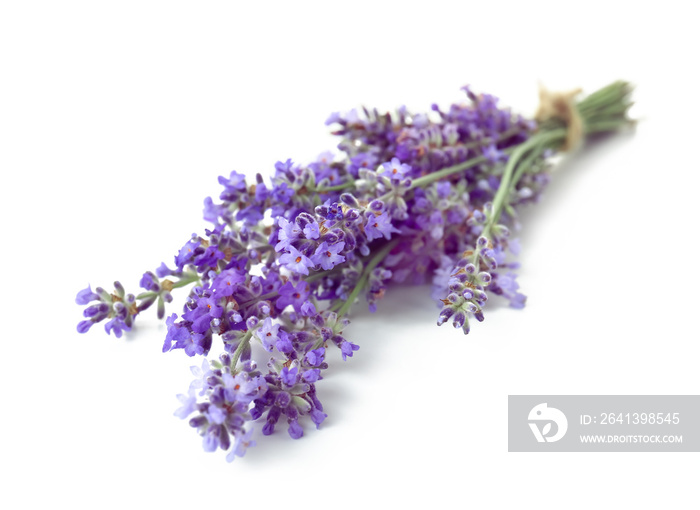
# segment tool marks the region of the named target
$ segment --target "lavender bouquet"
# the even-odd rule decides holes
[[[87,306],[77,329],[83,334],[98,322],[117,337],[132,329],[136,316],[153,305],[168,327],[162,351],[181,349],[189,356],[209,354],[215,341],[221,354],[192,369],[195,377],[175,414],[199,431],[205,451],[226,450],[229,462],[253,445],[253,421],[262,421],[262,434],[270,435],[282,417],[292,439],[303,436],[303,422],[308,419],[318,428],[327,416],[315,390],[327,367],[327,349],[337,346],[344,361],[360,348],[343,335],[352,306],[362,295],[373,312],[390,283],[433,283],[438,325],[450,322],[467,334],[473,320],[483,321],[487,301],[498,295],[515,308],[523,308],[526,299],[516,281],[518,242],[509,235],[517,226],[517,208],[537,200],[549,179],[550,156],[577,146],[585,135],[607,132],[629,125],[630,85],[618,81],[575,103],[576,92],[555,95],[542,89],[540,110],[531,121],[498,106],[497,98],[464,88],[470,102],[442,109],[433,104],[431,114],[412,114],[402,107],[392,114],[366,109],[331,115],[327,122],[340,139],[338,155],[327,151],[307,166],[288,161],[276,163],[274,176],[267,182],[259,173],[252,183],[236,171],[218,179],[223,188],[218,201],[206,198],[203,218],[213,225],[202,235],[193,234],[175,256],[173,263],[142,274],[140,295],[129,294],[118,281],[111,292],[89,286],[77,294],[76,303]],[[177,288],[190,288],[182,313],[166,315],[165,309]],[[264,357],[263,370],[255,358]]]

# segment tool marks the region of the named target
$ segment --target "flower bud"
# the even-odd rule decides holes
[[[194,417],[189,421],[189,425],[194,428],[198,428],[207,424],[207,420],[205,416],[200,415],[195,417]]]
[[[350,193],[343,193],[340,197],[341,202],[342,202],[350,207],[355,208],[360,208],[360,205],[357,199]]]
[[[369,205],[369,209],[376,212],[381,212],[384,208],[384,202],[378,199],[374,199],[376,200],[371,201]]]
[[[453,326],[456,328],[461,328],[464,324],[466,320],[466,316],[464,312],[460,311],[455,314],[453,320]]]
[[[115,290],[117,295],[121,298],[123,298],[125,294],[125,290],[121,283],[119,281],[115,281],[114,284]]]

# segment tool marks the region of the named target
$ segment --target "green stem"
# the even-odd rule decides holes
[[[541,155],[543,151],[543,145],[538,145],[533,148],[525,159],[517,165],[517,169],[513,177],[510,188],[510,192],[514,191],[515,187],[520,180],[523,174],[532,168],[532,164],[535,159]],[[506,209],[510,206],[506,204]]]
[[[278,295],[278,291],[274,291],[269,293],[261,295],[261,296],[256,297],[238,304],[241,307],[247,306],[250,303],[254,302],[258,302],[274,297]]]
[[[610,84],[589,95],[580,102],[577,107],[582,116],[586,117],[593,111],[598,108],[603,108],[608,105],[617,103],[630,105],[624,100],[629,92],[630,86],[625,82],[619,81]]]
[[[317,339],[317,340],[314,344],[311,349],[312,350],[318,349],[320,347],[324,344],[324,340],[322,336]]]
[[[324,278],[329,275],[338,272],[333,269],[330,270],[317,272],[311,275],[306,278],[305,279],[306,282],[311,283]]]
[[[377,265],[384,259],[400,240],[400,238],[396,238],[385,245],[369,262],[365,268],[356,286],[336,314],[341,317],[349,311],[358,295],[362,291],[366,284],[370,274]]]
[[[460,172],[480,164],[488,160],[483,156],[478,156],[464,162],[443,169],[413,180],[410,189],[425,186],[444,177]],[[502,141],[518,133],[519,129],[514,129],[507,131],[495,139],[496,142]],[[478,143],[466,144],[465,148],[473,148],[482,145],[479,141]],[[507,154],[513,151],[513,146],[502,151]]]
[[[410,189],[424,186],[448,176],[462,171],[487,161],[486,157],[482,156],[478,156],[459,164],[449,167],[443,169],[413,180]]]
[[[559,139],[563,140],[566,135],[566,131],[563,127],[550,131],[540,132],[534,135],[529,139],[516,147],[512,155],[509,159],[500,182],[499,188],[493,201],[492,213],[484,227],[482,234],[489,239],[490,230],[500,217],[501,211],[511,190],[511,181],[515,168],[527,152],[537,147],[543,147],[548,145]]]
[[[179,280],[172,285],[172,289],[179,288],[183,287],[189,284],[196,282],[200,282],[199,276],[195,274],[188,274],[188,276]],[[158,292],[148,291],[137,295],[135,299],[142,300],[152,297],[158,296],[160,294]]]
[[[566,139],[567,132],[565,127],[558,126],[556,122],[540,124],[540,131],[521,144],[515,147],[504,171],[499,188],[493,201],[492,213],[484,227],[482,235],[490,239],[490,232],[492,228],[499,220],[502,210],[507,205],[507,200],[522,176],[528,169],[534,160],[547,148],[558,149]],[[577,107],[584,123],[584,129],[587,134],[615,130],[625,125],[630,125],[630,120],[625,116],[631,104],[627,99],[630,89],[629,85],[624,82],[615,82],[590,95],[579,103]],[[478,256],[479,248],[475,252],[475,261]]]
[[[344,305],[345,301],[339,299],[335,301],[333,305],[328,308],[327,311],[331,312],[335,312],[341,308]]]
[[[173,284],[173,288],[180,288],[192,283],[196,282],[200,282],[199,276],[197,274],[193,274],[188,277],[189,278],[184,278]]]
[[[630,125],[631,121],[627,119],[611,119],[607,120],[595,120],[585,125],[587,134],[612,131],[624,126]]]
[[[234,370],[242,353],[245,348],[249,343],[252,337],[252,331],[248,331],[237,347],[233,354],[232,359],[231,366]]]
[[[345,183],[327,187],[321,188],[316,188],[315,191],[319,193],[324,193],[334,191],[339,191],[351,188],[355,186],[354,180]]]

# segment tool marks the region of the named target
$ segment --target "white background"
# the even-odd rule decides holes
[[[206,507],[355,508],[358,504],[490,508],[697,508],[698,454],[507,454],[507,394],[699,394],[697,227],[697,31],[685,2],[666,2],[652,9],[641,2],[533,2],[261,3],[243,8],[243,2],[14,2],[0,6],[0,128],[3,313],[1,452],[0,505],[6,509],[67,504],[72,508]],[[462,84],[496,95],[516,111],[530,116],[536,108],[538,79],[552,89],[595,89],[619,78],[634,82],[638,130],[595,143],[562,161],[542,202],[523,213],[521,286],[530,299],[522,312],[497,305],[467,338],[447,326],[438,329],[429,287],[403,288],[389,294],[374,316],[358,304],[347,336],[361,345],[354,359],[344,363],[336,355],[318,391],[330,416],[318,432],[306,422],[304,439],[291,441],[283,428],[230,465],[222,453],[206,454],[196,433],[171,414],[190,381],[191,360],[181,352],[161,354],[163,327],[147,312],[134,334],[118,340],[95,328],[84,336],[74,332],[82,313],[73,296],[88,284],[108,286],[116,278],[135,291],[141,273],[171,259],[192,232],[203,232],[202,200],[220,193],[217,177],[233,170],[269,175],[278,159],[305,162],[335,145],[324,124],[328,113],[364,104],[390,110],[404,103],[416,112],[462,100]]]

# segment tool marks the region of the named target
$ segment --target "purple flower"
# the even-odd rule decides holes
[[[161,265],[155,271],[158,278],[163,278],[167,276],[173,275],[174,273],[173,271],[169,269],[165,263],[161,263]]]
[[[384,237],[388,240],[391,239],[391,234],[400,231],[391,225],[391,220],[388,213],[384,212],[378,215],[369,214],[367,218],[367,222],[364,226],[368,241]]]
[[[195,254],[195,250],[200,246],[201,242],[199,238],[192,238],[182,247],[175,258],[175,262],[177,266],[180,271],[183,269],[184,265],[191,262]]]
[[[223,312],[223,308],[220,306],[215,298],[203,296],[197,300],[197,306],[194,310],[190,310],[183,314],[183,318],[188,321],[192,322],[192,330],[198,333],[204,333],[209,329],[211,320],[222,316]]]
[[[225,397],[228,402],[240,402],[244,404],[248,404],[263,394],[267,390],[267,385],[263,377],[257,377],[252,379],[244,372],[234,376],[228,373],[223,374],[222,379]]]
[[[224,186],[224,190],[221,194],[220,198],[229,202],[237,200],[241,193],[246,191],[245,175],[237,173],[236,171],[232,171],[228,179],[219,175],[218,182]]]
[[[288,354],[292,352],[294,348],[289,335],[283,330],[278,331],[278,339],[276,342],[275,346],[277,350],[283,353]]]
[[[325,348],[322,347],[317,349],[309,351],[306,355],[306,361],[312,366],[319,366],[323,362],[325,354]]]
[[[304,381],[309,383],[313,383],[320,379],[320,369],[308,369],[302,373],[301,377]]]
[[[174,343],[176,348],[184,347],[184,343],[188,338],[190,334],[188,330],[179,323],[174,323],[177,318],[177,314],[174,313],[166,319],[167,332],[162,351],[167,352],[173,348]]]
[[[191,357],[195,355],[202,355],[206,353],[209,349],[210,341],[208,346],[207,342],[207,338],[203,334],[195,332],[191,332],[183,341],[183,347],[186,354]]]
[[[285,266],[291,271],[301,274],[308,275],[310,267],[313,267],[314,263],[308,257],[292,246],[288,246],[289,252],[280,256],[279,261],[280,264]]]
[[[219,306],[217,300],[213,298],[203,297],[198,300],[197,304],[200,309],[206,310],[210,317],[215,318],[220,318],[223,312],[223,307]]]
[[[198,271],[202,272],[206,269],[211,268],[216,268],[218,261],[224,259],[225,257],[224,253],[215,245],[210,245],[212,246],[207,247],[205,251],[199,255],[197,257],[194,261],[194,263],[197,267]]]
[[[325,122],[325,125],[330,125],[336,123],[341,123],[342,121],[342,117],[340,113],[341,112],[332,112],[329,116]]]
[[[270,192],[264,183],[258,183],[255,188],[255,199],[258,203],[262,203],[270,196]]]
[[[279,322],[273,325],[271,317],[267,317],[263,322],[260,328],[255,330],[255,334],[262,342],[264,348],[271,352],[275,343],[278,339],[278,334],[280,326]]]
[[[496,163],[507,160],[508,156],[502,151],[496,148],[496,145],[492,143],[483,149],[483,155],[488,161],[492,163]]]
[[[316,308],[313,303],[309,301],[305,301],[302,305],[300,310],[300,314],[305,317],[310,317],[315,315],[316,313]]]
[[[516,274],[512,272],[508,272],[503,274],[496,273],[494,282],[487,288],[496,294],[499,294],[508,299],[511,307],[518,309],[524,308],[526,301],[526,296],[518,292],[519,286],[516,280]]]
[[[210,196],[204,200],[203,219],[216,225],[219,223],[219,217],[225,217],[228,213],[228,209],[225,205],[221,204],[215,204]]]
[[[236,439],[231,450],[228,454],[226,458],[227,462],[232,462],[236,456],[243,457],[245,454],[248,448],[253,447],[257,444],[255,441],[251,439],[253,433],[253,429],[251,428],[247,431],[240,435],[236,436]]]
[[[303,429],[299,424],[297,420],[290,420],[288,430],[289,435],[294,439],[300,439],[303,435]]]
[[[428,215],[421,215],[416,218],[416,223],[425,231],[430,232],[430,236],[437,241],[443,237],[444,229],[444,220],[442,212],[439,210],[434,210]]]
[[[220,443],[221,431],[221,427],[216,424],[211,424],[208,428],[203,438],[203,449],[207,452],[213,452],[219,447]]]
[[[411,171],[411,166],[401,163],[398,158],[393,158],[390,162],[383,163],[382,165],[383,171],[379,174],[387,177],[400,179],[401,178]]]
[[[349,171],[356,177],[359,169],[374,169],[377,164],[377,158],[372,153],[366,152],[362,152],[351,158],[351,163],[349,167]]]
[[[78,323],[77,327],[77,331],[82,334],[82,333],[86,333],[95,323],[94,321],[90,320],[83,320]]]
[[[323,422],[328,415],[317,408],[313,408],[310,412],[310,416],[317,429],[319,428],[321,423]]]
[[[284,367],[280,373],[280,380],[286,385],[290,387],[294,386],[299,378],[298,369],[297,367],[290,369],[288,367]]]
[[[452,187],[451,183],[447,181],[440,181],[436,183],[435,188],[437,192],[439,198],[443,199],[447,198],[450,194]]]
[[[281,177],[288,176],[293,173],[293,163],[291,159],[287,159],[285,162],[277,161],[275,164],[276,173],[276,177]]]
[[[512,308],[521,309],[525,307],[525,305],[527,297],[524,295],[520,293],[515,293],[511,298],[509,304]]]
[[[329,246],[327,242],[323,241],[317,248],[314,254],[312,255],[311,260],[314,264],[319,265],[325,270],[330,270],[336,265],[345,262],[345,257],[339,254],[345,246],[344,242],[340,242]]]
[[[278,240],[274,250],[278,252],[289,248],[292,242],[298,239],[302,231],[300,227],[294,222],[290,222],[281,216],[278,220],[279,229],[277,238]]]
[[[108,321],[105,325],[105,330],[108,334],[113,332],[117,338],[121,337],[123,331],[130,331],[131,328],[119,317],[115,317]]]
[[[215,277],[212,283],[212,289],[217,296],[229,296],[233,294],[237,287],[237,284],[246,282],[246,276],[242,272],[235,269],[228,269],[223,271]]]
[[[184,419],[188,416],[195,411],[196,398],[194,388],[191,387],[189,390],[187,395],[181,394],[177,395],[178,400],[181,402],[182,406],[175,411],[174,415],[182,419]]]
[[[190,390],[195,390],[199,389],[199,395],[202,396],[209,389],[209,385],[207,381],[214,373],[212,370],[208,360],[204,358],[201,365],[201,368],[196,366],[191,366],[190,369],[195,378],[190,385]]]
[[[303,230],[304,235],[308,239],[318,239],[320,235],[318,223],[314,220],[306,225]]]
[[[236,220],[245,222],[249,225],[255,225],[262,220],[264,216],[262,209],[256,204],[243,208],[238,211],[236,215]]]
[[[156,276],[156,275],[149,271],[149,272],[144,273],[140,281],[140,287],[153,292],[160,292],[160,285]]]
[[[350,342],[346,340],[346,341],[342,342],[341,346],[341,351],[343,360],[346,360],[347,357],[353,357],[353,352],[359,350],[359,346]]]
[[[219,425],[223,424],[226,419],[227,415],[225,410],[215,405],[210,405],[205,413],[205,415],[210,423],[213,423]]]
[[[93,321],[99,321],[107,317],[109,312],[109,306],[105,303],[101,302],[98,304],[89,306],[83,311],[83,315],[87,318],[92,318]]]
[[[288,204],[294,195],[294,190],[288,187],[287,183],[283,182],[272,189],[272,195],[274,200],[283,204]]]
[[[287,281],[279,290],[279,297],[276,303],[277,310],[282,310],[291,304],[297,313],[300,313],[302,306],[310,294],[309,284],[304,281],[299,282],[295,287],[291,282]]]
[[[85,305],[94,300],[99,300],[99,295],[92,291],[89,284],[88,287],[78,292],[75,300],[78,305]]]

